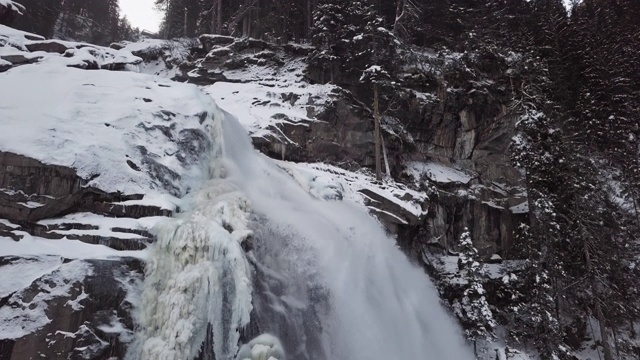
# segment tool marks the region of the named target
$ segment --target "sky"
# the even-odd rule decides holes
[[[161,15],[154,7],[154,0],[119,0],[122,15],[127,17],[133,27],[137,27],[143,30],[148,30],[156,33],[159,29],[159,25],[161,20]]]

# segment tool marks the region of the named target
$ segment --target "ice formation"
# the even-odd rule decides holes
[[[236,358],[238,360],[286,360],[284,350],[279,340],[273,336],[268,334],[264,334],[257,337],[241,347]]]
[[[209,160],[211,179],[198,191],[188,197],[186,212],[175,218],[159,223],[152,229],[158,240],[151,250],[145,278],[139,322],[140,332],[128,355],[131,359],[175,360],[192,359],[198,354],[207,333],[207,327],[211,324],[214,336],[214,351],[218,360],[232,359],[237,352],[239,336],[238,330],[248,323],[251,309],[251,283],[249,267],[241,245],[251,234],[248,224],[251,205],[248,199],[232,185],[221,178],[224,167],[220,161],[221,138],[219,134],[220,113],[217,113],[211,136],[214,144]]]

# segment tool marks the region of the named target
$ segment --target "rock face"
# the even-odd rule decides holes
[[[514,133],[515,119],[507,107],[509,99],[505,90],[509,81],[506,75],[508,67],[503,59],[486,59],[481,57],[467,66],[481,69],[478,79],[461,73],[448,58],[431,55],[422,60],[436,70],[429,74],[407,67],[401,87],[395,90],[396,99],[382,117],[382,127],[391,173],[416,188],[431,193],[428,218],[407,224],[394,220],[395,216],[405,218],[400,212],[378,212],[390,229],[399,234],[402,245],[416,256],[433,245],[444,251],[455,251],[459,236],[465,227],[469,228],[477,248],[487,258],[494,254],[509,256],[514,236],[513,231],[525,216],[510,209],[524,202],[526,195],[522,189],[522,176],[510,163],[509,146]],[[304,69],[306,50],[297,51],[256,40],[240,40],[227,37],[203,35],[200,39],[207,56],[191,64],[196,68],[189,73],[189,81],[203,86],[220,82],[264,84],[271,87],[269,96],[248,98],[246,105],[253,114],[274,113],[265,131],[253,131],[254,146],[274,159],[298,162],[327,162],[352,170],[374,167],[373,115],[370,105],[355,99],[370,96],[369,91],[358,84],[342,84],[344,88],[334,87],[322,96],[329,102],[318,102],[311,96],[301,97],[297,87],[311,86],[318,69],[306,69],[304,76],[295,77],[295,86],[282,79],[287,76],[280,71],[297,63]],[[433,174],[407,171],[410,163],[435,164],[468,174],[469,179],[463,183],[443,181]],[[273,108],[290,108],[291,104],[305,113],[295,120],[288,112],[276,113]],[[220,95],[221,104],[236,92]],[[236,87],[240,94],[244,88]]]
[[[36,359],[40,358],[55,359],[98,359],[121,358],[133,336],[133,320],[131,316],[132,301],[136,296],[134,287],[142,279],[142,264],[138,259],[104,260],[71,260],[59,258],[30,259],[6,257],[0,259],[0,264],[5,267],[17,267],[27,264],[33,269],[46,262],[53,264],[53,271],[34,280],[30,286],[17,292],[0,296],[0,314],[4,317],[13,316],[11,322],[23,324],[21,329],[28,330],[34,323],[44,325],[36,331],[25,336],[15,333],[7,339],[0,339],[0,358],[10,360]],[[19,309],[29,308],[32,312],[24,312]]]
[[[21,155],[0,151],[0,217],[18,223],[35,222],[42,219],[62,216],[73,212],[92,211],[101,215],[116,216],[127,213],[129,217],[139,218],[149,216],[169,216],[172,212],[152,206],[133,206],[125,205],[113,206],[112,203],[141,199],[143,195],[125,195],[114,193],[110,194],[95,188],[85,186],[88,181],[79,177],[73,169],[62,166],[44,164],[37,160]]]

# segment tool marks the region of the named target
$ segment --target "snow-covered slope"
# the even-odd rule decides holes
[[[215,104],[195,87],[171,82],[167,80],[129,72],[87,71],[50,64],[39,64],[32,66],[22,66],[0,75],[0,83],[16,84],[12,90],[0,96],[0,106],[3,120],[0,124],[0,133],[9,134],[0,145],[0,150],[22,154],[49,164],[55,164],[74,168],[82,178],[91,179],[88,185],[109,192],[148,194],[152,191],[172,193],[177,196],[184,194],[189,187],[189,176],[199,176],[192,167],[200,151],[211,146],[206,129],[210,125],[216,109]],[[175,173],[174,179],[162,175]],[[41,79],[49,79],[45,85]]]
[[[0,219],[0,346],[2,359],[52,358],[53,354],[65,354],[77,358],[96,358],[109,352],[120,355],[133,338],[133,307],[137,302],[143,263],[148,257],[147,247],[155,238],[149,231],[167,215],[180,210],[182,197],[196,188],[209,177],[208,170],[202,166],[214,145],[211,129],[220,118],[220,112],[213,100],[195,86],[172,82],[164,78],[139,73],[142,59],[123,49],[118,50],[71,42],[49,40],[0,25],[0,202],[9,219]]]

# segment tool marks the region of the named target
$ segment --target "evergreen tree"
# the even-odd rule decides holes
[[[46,1],[30,0],[21,0],[20,4],[24,5],[25,9],[22,16],[18,17],[12,24],[14,28],[41,35],[49,38],[53,36],[55,25],[62,8],[62,0],[50,0]]]
[[[485,296],[486,292],[483,285],[482,280],[484,273],[483,267],[479,261],[478,251],[474,248],[468,229],[465,228],[460,237],[459,250],[458,267],[466,284],[461,299],[457,299],[454,304],[454,312],[464,325],[468,340],[474,341],[474,347],[478,339],[489,339],[495,336],[493,332],[497,325],[494,319]]]

